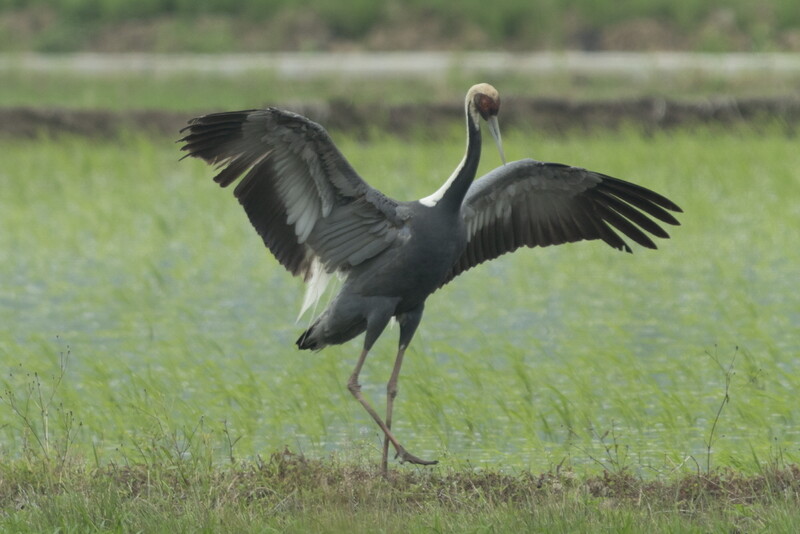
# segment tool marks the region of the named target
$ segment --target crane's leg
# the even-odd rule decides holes
[[[387,428],[391,429],[393,404],[398,392],[397,385],[405,351],[410,343],[421,320],[424,306],[421,306],[417,309],[403,314],[398,317],[398,321],[400,325],[400,335],[398,351],[390,379],[387,385],[387,393],[386,416],[385,421]],[[388,453],[390,441],[387,435],[384,441],[382,460],[382,471],[385,475],[388,471]],[[425,465],[438,463],[435,461],[429,461]]]
[[[348,389],[351,393],[362,405],[381,429],[394,447],[399,458],[410,463],[425,465],[429,465],[436,462],[423,460],[407,452],[403,446],[399,443],[385,423],[366,400],[361,392],[361,386],[358,382],[358,378],[368,353],[372,346],[384,329],[391,317],[391,310],[388,314],[371,314],[368,323],[364,346],[355,368],[348,381]]]

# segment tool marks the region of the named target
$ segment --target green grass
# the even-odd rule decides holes
[[[432,297],[402,376],[398,428],[412,450],[459,463],[546,469],[567,457],[582,464],[604,456],[603,433],[613,429],[629,465],[658,470],[704,457],[711,421],[724,394],[725,368],[735,357],[730,405],[724,410],[713,462],[754,470],[753,454],[762,459],[796,441],[797,422],[791,399],[797,387],[794,281],[798,250],[794,229],[800,215],[795,204],[797,157],[794,140],[770,130],[757,134],[705,131],[641,138],[633,132],[597,137],[551,140],[512,131],[505,135],[509,159],[530,155],[585,166],[642,183],[673,198],[687,211],[660,250],[620,254],[596,242],[521,252],[467,273]],[[210,169],[195,161],[177,162],[177,146],[168,139],[153,140],[132,136],[119,141],[55,140],[4,143],[2,218],[2,324],[9,325],[0,340],[10,390],[20,393],[34,371],[46,380],[59,369],[58,353],[72,353],[58,400],[83,423],[75,444],[84,450],[91,444],[101,461],[137,454],[132,437],[172,431],[184,435],[199,427],[217,440],[223,420],[239,441],[236,452],[246,457],[287,445],[315,456],[377,445],[376,431],[343,387],[358,350],[358,342],[312,354],[295,352],[292,343],[304,324],[293,322],[302,290],[266,252],[230,194],[212,185]],[[450,135],[443,141],[377,138],[370,142],[338,139],[343,151],[369,180],[396,198],[417,198],[434,190],[459,158],[463,142]],[[395,332],[391,331],[380,342],[362,377],[368,395],[380,398],[388,375]],[[8,412],[2,422],[9,441],[19,428]],[[487,150],[482,169],[495,167],[498,158]]]
[[[571,472],[509,475],[494,472],[468,473],[447,470],[436,474],[408,472],[384,479],[373,469],[343,464],[334,459],[323,463],[280,452],[262,461],[210,469],[197,462],[183,461],[169,470],[162,465],[134,467],[114,466],[100,470],[64,470],[57,481],[19,465],[1,470],[0,504],[16,511],[0,518],[0,529],[16,532],[66,531],[70,532],[464,532],[729,532],[733,529],[751,532],[792,532],[799,518],[796,506],[800,473],[796,468],[768,471],[763,476],[744,478],[723,474],[685,476],[668,482],[648,483],[622,472],[579,480]]]
[[[501,90],[504,99],[542,97],[581,100],[651,97],[694,100],[721,95],[740,97],[791,96],[800,82],[796,74],[733,74],[723,77],[691,71],[668,76],[649,76],[634,80],[623,76],[607,75],[575,76],[565,72],[535,77],[506,74],[483,75],[479,73],[455,71],[430,80],[378,79],[356,84],[346,76],[333,76],[323,79],[298,80],[286,79],[267,69],[224,77],[217,74],[174,74],[162,73],[137,76],[113,74],[78,75],[58,71],[48,72],[32,71],[21,65],[2,71],[3,82],[0,86],[0,100],[6,108],[16,106],[122,110],[155,109],[195,112],[320,101],[320,95],[325,95],[325,101],[349,105],[377,104],[386,105],[414,102],[461,102],[467,88],[478,81],[489,81]]]
[[[388,488],[384,499],[406,503],[387,513],[382,500],[365,501],[366,516],[345,506],[328,510],[323,497],[312,492],[276,493],[263,508],[209,507],[212,482],[190,483],[219,464],[257,465],[257,457],[287,447],[308,457],[375,468],[380,441],[376,427],[344,388],[359,350],[359,340],[315,354],[297,352],[292,344],[306,322],[294,323],[303,289],[268,255],[232,196],[211,183],[211,170],[198,161],[179,162],[174,141],[132,135],[111,141],[65,138],[2,142],[0,216],[0,352],[3,386],[0,432],[4,485],[16,479],[62,489],[22,492],[30,502],[1,519],[9,530],[92,530],[213,530],[220,525],[254,525],[269,516],[268,528],[292,531],[384,528],[503,531],[542,525],[563,530],[592,530],[610,520],[634,533],[642,525],[689,530],[694,516],[653,513],[638,505],[610,506],[584,496],[517,503],[485,502],[475,515],[466,507],[442,508],[426,499],[410,504]],[[521,130],[503,133],[510,160],[528,156],[584,166],[651,187],[675,200],[686,212],[658,251],[638,249],[630,256],[594,242],[520,252],[469,272],[433,296],[404,366],[395,413],[397,434],[413,454],[440,459],[441,465],[426,471],[398,465],[399,476],[439,477],[476,470],[511,474],[571,470],[581,482],[605,469],[644,480],[664,480],[723,467],[749,477],[798,461],[798,362],[796,276],[800,253],[796,139],[764,126],[758,130],[723,131],[703,129],[642,137],[635,131],[549,140]],[[436,189],[460,158],[464,140],[455,132],[439,138],[400,139],[377,135],[366,141],[336,136],[338,145],[367,180],[398,199],[418,198]],[[733,515],[754,514],[754,525],[790,525],[797,519],[796,505],[725,506],[705,516],[699,530],[720,532]],[[119,494],[128,482],[96,475],[115,465],[186,478],[185,484],[167,485],[154,501]],[[380,406],[398,334],[390,329],[378,343],[361,375],[365,393]],[[486,148],[481,170],[497,166],[499,158]],[[142,523],[151,505],[164,523]]]

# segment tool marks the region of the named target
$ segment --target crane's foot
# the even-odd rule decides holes
[[[405,449],[401,448],[397,451],[395,458],[399,458],[401,463],[407,462],[412,464],[421,465],[433,465],[438,464],[438,460],[424,460],[417,457],[409,453]]]

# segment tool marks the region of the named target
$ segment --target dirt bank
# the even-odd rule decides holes
[[[711,99],[692,102],[682,102],[651,98],[583,102],[555,99],[516,99],[511,97],[504,101],[501,119],[503,128],[534,129],[552,134],[599,131],[631,126],[647,131],[708,124],[731,125],[754,123],[777,122],[793,133],[800,120],[800,98]],[[101,138],[117,136],[125,132],[140,131],[175,138],[188,119],[204,112],[190,113],[155,110],[112,111],[9,107],[0,109],[0,138],[32,138],[40,135],[53,136],[68,134]],[[389,107],[374,105],[356,107],[347,102],[333,101],[323,105],[293,106],[293,110],[320,122],[329,129],[359,135],[378,129],[402,135],[425,128],[460,124],[462,111],[459,104],[412,104]]]

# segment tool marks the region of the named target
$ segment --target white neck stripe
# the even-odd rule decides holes
[[[434,207],[443,197],[454,181],[465,164],[467,158],[465,157],[447,180],[437,191],[430,195],[419,200],[420,203],[428,207]]]
[[[428,207],[432,207],[436,206],[446,193],[466,163],[467,155],[469,148],[469,134],[470,136],[469,126],[470,122],[468,118],[467,123],[467,146],[464,157],[448,179],[437,191],[430,195],[419,200],[421,204]],[[472,115],[472,121],[475,128],[479,130],[480,126],[477,114],[470,105],[470,101],[467,99],[466,106],[467,113]]]

